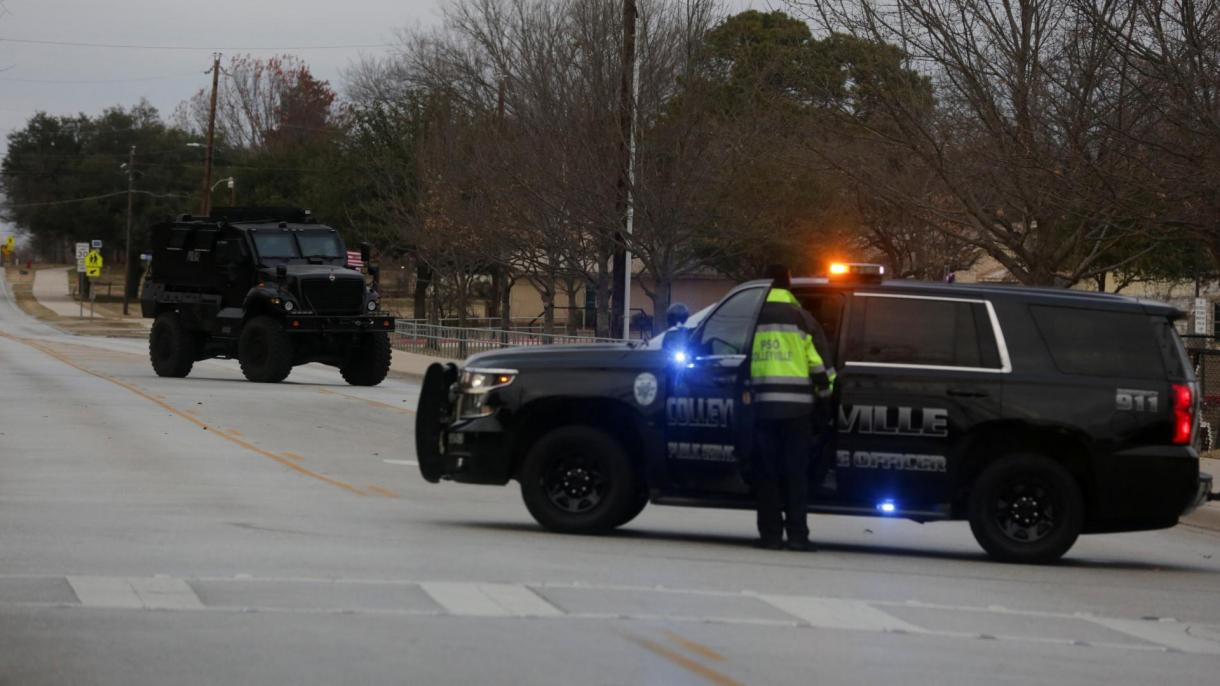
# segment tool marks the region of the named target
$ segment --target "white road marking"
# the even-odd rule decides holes
[[[462,616],[505,617],[556,617],[565,614],[525,586],[516,584],[482,583],[431,582],[421,584],[421,589],[449,613]]]
[[[1220,655],[1220,625],[1198,624],[1169,620],[1151,621],[1102,617],[1089,614],[926,603],[762,594],[757,592],[549,582],[501,583],[457,582],[420,582],[403,579],[350,579],[237,575],[228,577],[198,577],[196,581],[316,583],[323,594],[325,586],[339,584],[406,586],[419,587],[438,605],[442,614],[468,617],[601,619],[610,620],[705,622],[766,626],[807,626],[822,629],[874,632],[905,632],[949,639],[977,639],[980,633],[945,630],[930,622],[912,623],[885,612],[888,607],[925,607],[948,611],[1018,616],[1050,622],[1084,620],[1139,641],[1125,642],[1086,640],[1080,637],[986,634],[995,640],[1062,645],[1088,645],[1099,648],[1141,651],[1172,651],[1213,656]],[[183,610],[226,612],[255,610],[276,613],[331,614],[337,612],[394,616],[436,616],[437,610],[309,608],[204,606],[186,578],[71,576],[66,579],[84,607],[97,608]],[[566,588],[591,593],[632,590],[693,596],[750,598],[780,610],[793,619],[780,621],[740,615],[723,616],[653,614],[649,612],[568,612],[544,598],[535,589]],[[24,602],[11,597],[0,604],[39,607],[62,607],[62,603]],[[9,578],[29,579],[0,574],[0,585]]]
[[[150,577],[140,578],[73,576],[66,579],[84,607],[181,610],[204,609],[203,605],[193,590],[183,579],[167,577]]]
[[[822,628],[873,631],[902,631],[912,633],[925,633],[925,629],[904,621],[872,606],[865,601],[803,596],[780,596],[759,594],[757,598],[784,612],[800,619],[812,626]]]
[[[390,459],[383,459],[382,461],[387,464],[396,465],[418,466],[418,463],[415,461],[404,460]]]
[[[1220,655],[1220,644],[1215,641],[1190,635],[1189,632],[1191,625],[1185,623],[1122,619],[1088,616],[1082,618],[1112,630],[1183,652],[1199,654]]]

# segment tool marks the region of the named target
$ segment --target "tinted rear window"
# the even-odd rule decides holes
[[[1032,305],[1030,309],[1038,329],[1047,345],[1056,367],[1063,373],[1090,376],[1165,379],[1166,375],[1162,354],[1150,318],[1144,314],[1050,306]]]
[[[985,306],[981,303],[919,298],[862,296],[855,299],[849,327],[847,360],[861,362],[997,369],[1001,367],[996,340]]]

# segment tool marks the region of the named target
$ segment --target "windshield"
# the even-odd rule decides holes
[[[277,231],[273,232],[259,231],[254,232],[253,236],[259,255],[263,259],[280,259],[300,257],[296,244],[291,233],[287,231]]]
[[[311,230],[298,232],[297,236],[303,257],[341,258],[345,257],[344,247],[337,234],[332,231]]]

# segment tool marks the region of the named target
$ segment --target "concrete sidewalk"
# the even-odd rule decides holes
[[[428,367],[434,363],[458,362],[454,360],[426,356],[397,349],[393,349],[390,370],[395,375],[406,377],[416,381],[422,381]]]
[[[81,313],[81,306],[70,294],[67,272],[72,271],[74,267],[62,268],[39,269],[35,271],[32,292],[38,303],[60,316],[78,318]]]
[[[1181,523],[1194,527],[1220,532],[1220,502],[1211,502],[1204,505],[1188,516],[1181,519]],[[1217,488],[1216,484],[1220,484],[1220,460],[1214,459],[1200,458],[1200,471],[1212,475],[1216,481],[1213,486],[1213,491]]]

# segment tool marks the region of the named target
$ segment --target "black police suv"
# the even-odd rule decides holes
[[[375,267],[369,267],[374,286],[368,288],[363,274],[347,267],[348,253],[336,229],[314,222],[308,211],[258,208],[221,208],[208,217],[185,216],[152,227],[151,237],[153,257],[142,287],[141,304],[143,317],[155,318],[150,335],[150,359],[158,376],[187,377],[195,361],[211,358],[237,358],[246,379],[259,382],[282,382],[295,365],[320,362],[338,367],[345,380],[352,385],[378,385],[387,375],[391,358],[390,334],[395,320],[380,309]],[[363,246],[363,262],[368,264],[368,249]]]
[[[1170,306],[1115,295],[1010,286],[881,281],[879,268],[859,265],[839,280],[796,278],[792,291],[825,328],[838,373],[834,427],[824,433],[811,474],[811,512],[902,517],[922,522],[966,519],[980,545],[995,559],[1035,563],[1057,560],[1081,534],[1166,528],[1215,494],[1192,446],[1200,404],[1197,382],[1173,323],[1184,315]],[[745,282],[686,323],[648,342],[507,349],[474,355],[461,366],[435,364],[427,371],[417,414],[416,449],[423,478],[486,485],[519,481],[526,506],[541,525],[557,532],[596,533],[622,526],[652,503],[717,508],[752,508],[748,453],[750,430],[748,372],[753,329],[770,283]]]

